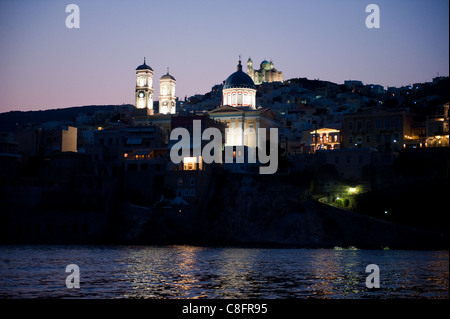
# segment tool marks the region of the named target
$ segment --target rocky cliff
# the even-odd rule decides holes
[[[150,210],[125,209],[122,214],[127,217],[128,222],[122,225],[121,240],[128,242],[148,244],[167,244],[176,243],[210,245],[283,245],[299,247],[341,247],[354,246],[360,248],[373,248],[377,249],[385,247],[413,249],[448,248],[448,233],[426,231],[390,223],[316,202],[309,197],[308,182],[299,176],[286,175],[282,176],[273,176],[226,174],[217,177],[214,184],[213,194],[205,207],[192,207],[186,206],[154,208]]]

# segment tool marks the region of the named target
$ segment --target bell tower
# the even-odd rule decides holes
[[[176,101],[175,92],[176,80],[173,76],[169,74],[169,70],[167,70],[167,74],[160,78],[160,84],[159,107],[159,113],[164,114],[176,114]]]
[[[250,57],[249,58],[247,62],[247,70],[253,70],[253,63]]]
[[[253,68],[253,62],[249,56],[249,58],[247,62],[247,74],[251,77],[254,82],[255,82],[254,76],[255,74],[255,72]]]
[[[153,106],[153,69],[146,64],[146,60],[144,57],[144,63],[136,68],[136,78],[135,101],[135,107],[139,109],[147,109],[147,115],[154,115]]]

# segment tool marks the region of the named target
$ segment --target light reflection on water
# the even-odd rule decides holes
[[[306,249],[212,248],[185,246],[0,246],[0,297],[7,298],[244,298],[448,298],[449,278],[448,251],[355,250]],[[73,263],[80,267],[80,289],[68,289],[65,285],[65,266]],[[365,267],[369,264],[377,264],[380,269],[380,289],[368,289],[365,285]]]

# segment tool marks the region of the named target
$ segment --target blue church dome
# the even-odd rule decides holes
[[[144,63],[136,68],[136,70],[143,70],[147,69],[153,71],[153,69],[149,66],[146,64],[145,57],[144,59]]]
[[[223,89],[236,88],[247,88],[256,89],[254,82],[249,75],[242,71],[242,67],[241,62],[240,60],[239,63],[237,67],[237,71],[229,76],[226,80],[224,84]]]
[[[162,76],[161,79],[168,79],[176,81],[176,80],[173,76],[168,73],[167,74]]]

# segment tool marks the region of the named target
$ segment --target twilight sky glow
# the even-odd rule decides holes
[[[283,71],[284,79],[304,77],[342,83],[348,79],[361,80],[365,84],[377,83],[386,86],[401,86],[413,83],[431,81],[436,75],[449,75],[449,0],[279,0],[275,1],[229,0],[222,1],[192,0],[135,0],[129,1],[95,0],[39,1],[23,0],[19,1],[1,0],[0,5],[0,112],[15,110],[23,111],[97,104],[134,104],[135,69],[147,56],[147,63],[155,70],[154,79],[155,100],[159,95],[159,78],[166,73],[167,66],[177,81],[177,94],[179,98],[208,92],[213,85],[220,83],[236,70],[238,55],[242,54],[244,65],[250,55],[257,69],[263,59],[272,59],[276,69]],[[365,27],[366,5],[376,3],[380,9],[380,29],[369,29]],[[65,23],[67,14],[64,9],[72,2],[80,7],[80,29],[67,29]]]

